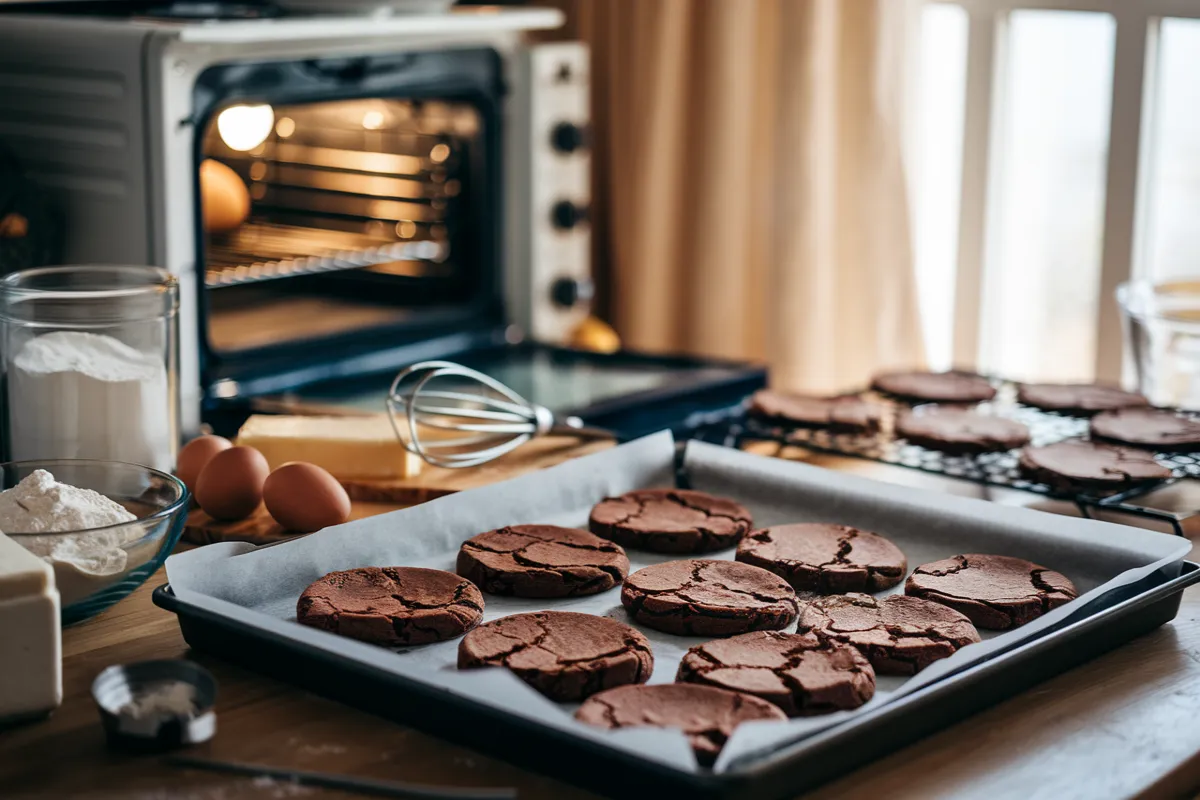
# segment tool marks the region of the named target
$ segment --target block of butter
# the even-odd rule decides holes
[[[41,716],[58,707],[62,699],[60,601],[51,566],[0,532],[0,676],[0,723]]]
[[[367,416],[312,416],[256,415],[250,417],[241,428],[237,437],[238,444],[254,447],[264,455],[271,469],[291,461],[306,461],[322,467],[338,479],[383,480],[415,476],[419,473],[422,462],[420,458],[406,450],[397,437],[389,419],[383,414]]]

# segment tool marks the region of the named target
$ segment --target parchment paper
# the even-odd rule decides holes
[[[303,538],[265,547],[231,543],[209,546],[171,557],[166,564],[172,587],[179,599],[317,648],[432,684],[577,736],[584,736],[685,771],[699,770],[684,737],[678,731],[648,728],[603,731],[573,721],[574,705],[552,703],[502,669],[456,671],[457,641],[396,650],[369,645],[296,624],[295,602],[305,587],[329,571],[365,566],[425,566],[453,571],[459,544],[477,533],[511,524],[546,523],[585,527],[591,506],[602,498],[639,488],[675,485],[674,442],[666,432],[512,480],[442,498],[415,507],[340,525]],[[894,541],[907,556],[910,567],[961,553],[990,553],[1023,557],[1066,574],[1082,593],[1079,599],[1013,631],[991,635],[910,678],[879,677],[876,697],[862,709],[818,717],[744,725],[735,732],[714,769],[719,771],[744,769],[758,756],[837,724],[852,724],[855,715],[1070,622],[1105,607],[1104,595],[1164,568],[1172,578],[1191,546],[1181,538],[1118,525],[1066,517],[900,486],[691,441],[685,451],[685,475],[693,488],[735,498],[751,509],[756,527],[803,521],[839,522],[878,532]],[[630,623],[615,589],[596,596],[558,600],[527,600],[486,595],[485,621],[524,611],[555,609],[607,615]],[[651,683],[671,682],[684,651],[706,638],[674,636],[636,625],[651,642],[656,662]],[[678,558],[630,551],[631,570]],[[733,558],[732,548],[705,558]]]

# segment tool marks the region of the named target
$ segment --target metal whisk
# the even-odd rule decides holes
[[[502,456],[535,437],[546,435],[571,435],[589,439],[614,437],[612,432],[586,427],[577,416],[559,420],[548,408],[528,401],[506,386],[478,371],[448,361],[429,361],[415,364],[400,372],[392,383],[387,400],[388,413],[397,436],[407,449],[432,465],[453,468],[477,466]],[[450,388],[440,388],[434,383],[449,384]]]

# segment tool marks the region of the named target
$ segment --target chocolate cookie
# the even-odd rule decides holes
[[[629,562],[621,546],[581,530],[548,525],[517,525],[480,534],[463,543],[457,559],[457,572],[489,593],[531,598],[554,598],[595,594],[612,588],[623,581],[629,570]]]
[[[924,402],[973,403],[991,400],[997,393],[986,378],[970,372],[954,371],[937,373],[920,371],[879,374],[872,380],[872,388],[903,399]]]
[[[977,630],[966,616],[944,605],[914,597],[894,595],[878,599],[860,592],[820,598],[808,606],[801,615],[800,628],[809,630],[822,640],[835,641],[854,646],[864,655],[879,674],[912,675],[939,659],[947,657],[966,645],[981,641]]]
[[[695,491],[672,489],[652,489],[629,492],[619,497],[605,499],[595,506],[590,514],[589,527],[592,533],[630,548],[665,553],[703,553],[734,546],[751,527],[751,513],[734,501]]]
[[[798,616],[799,604],[794,591],[783,579],[761,568],[733,561],[703,560],[698,559],[661,563],[638,570],[628,577],[622,590],[621,602],[634,619],[654,629],[680,635],[724,636],[758,630],[775,630],[787,627]]]
[[[875,672],[865,656],[853,647],[831,640],[824,641],[811,633],[792,634],[774,631],[760,631],[708,642],[691,648],[681,660],[676,681],[703,684],[754,695],[770,702],[782,709],[789,717],[808,716],[856,708],[867,702],[875,693]]]
[[[1042,409],[1082,415],[1089,415],[1108,410],[1147,406],[1149,401],[1144,396],[1109,386],[1094,384],[1022,384],[1018,390],[1017,398],[1020,403]]]
[[[880,430],[884,410],[882,406],[852,395],[836,397],[812,397],[763,389],[751,396],[749,411],[752,415],[799,427],[828,429],[833,432],[858,433],[875,433]]]
[[[607,688],[648,681],[653,669],[653,658],[649,642],[640,632],[615,619],[572,612],[540,611],[503,617],[481,625],[463,639],[458,650],[458,669],[503,666],[544,695],[558,701],[578,701]]]
[[[1093,418],[1091,424],[1091,435],[1095,438],[1161,451],[1179,451],[1188,452],[1200,450],[1200,420],[1178,415],[1174,411],[1145,408],[1141,409],[1129,409],[1107,412]]]
[[[644,686],[627,686],[600,693],[588,699],[576,712],[575,718],[582,722],[608,729],[646,726],[679,728],[687,736],[699,763],[705,766],[711,765],[737,726],[744,722],[759,720],[786,720],[784,713],[770,703],[753,696],[710,687],[690,684],[657,684]]]
[[[1152,453],[1132,448],[1077,440],[1059,442],[1041,447],[1026,447],[1022,451],[1019,463],[1022,472],[1026,477],[1064,491],[1073,491],[1083,489],[1120,489],[1151,481],[1169,479],[1172,475],[1171,471],[1157,462]]]
[[[1071,581],[1061,574],[1024,560],[1005,556],[969,554],[956,556],[920,566],[907,578],[905,594],[940,603],[961,612],[980,628],[1002,630],[1023,625],[1047,612],[1076,598],[1077,592]]]
[[[913,444],[950,454],[969,454],[1010,450],[1028,443],[1030,439],[1029,429],[1022,423],[1002,417],[988,416],[956,408],[933,408],[924,413],[909,412],[900,416],[895,434]]]
[[[359,640],[388,645],[412,645],[443,641],[460,636],[476,626],[482,618],[484,601],[478,587],[460,576],[439,570],[407,567],[364,568],[329,573],[306,588],[297,602],[297,622]]]
[[[896,585],[903,579],[907,569],[906,557],[892,542],[876,534],[841,525],[822,523],[806,523],[776,526],[752,532],[738,546],[736,560],[766,569],[784,578],[796,589],[824,593],[838,593],[852,591],[876,592]]]

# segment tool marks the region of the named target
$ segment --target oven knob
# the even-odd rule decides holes
[[[551,142],[554,149],[560,153],[569,154],[588,146],[588,131],[586,127],[567,122],[561,122],[551,130]]]
[[[556,203],[552,209],[551,215],[553,223],[556,227],[565,230],[569,230],[586,221],[588,216],[587,206],[580,206],[570,201],[564,200]]]
[[[555,304],[564,308],[570,308],[582,303],[590,302],[594,293],[594,286],[591,280],[562,277],[555,280],[551,287],[551,298]]]

